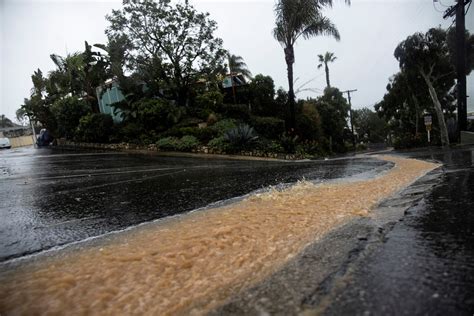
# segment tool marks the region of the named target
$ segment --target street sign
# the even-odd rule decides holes
[[[430,115],[426,115],[424,118],[425,125],[427,126],[431,126],[432,124],[432,116]]]
[[[432,142],[431,141],[431,137],[430,132],[432,128],[432,117],[431,115],[428,115],[424,116],[424,121],[427,133],[428,143]]]

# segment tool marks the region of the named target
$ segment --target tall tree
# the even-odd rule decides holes
[[[439,28],[432,28],[426,33],[416,33],[399,44],[395,50],[395,58],[399,61],[400,69],[410,77],[421,76],[425,83],[429,94],[434,106],[440,130],[441,142],[444,147],[450,144],[449,139],[448,132],[440,98],[445,94],[454,86],[455,78],[455,73],[450,54],[449,46],[447,43],[447,35],[446,31]]]
[[[110,39],[125,37],[130,47],[126,54],[128,67],[134,71],[148,72],[154,75],[145,77],[149,81],[160,86],[157,90],[164,90],[169,91],[171,97],[181,105],[186,105],[190,96],[190,90],[198,79],[212,77],[223,70],[225,51],[222,47],[222,40],[214,36],[217,26],[216,22],[210,19],[208,13],[199,13],[187,0],[183,3],[173,3],[169,0],[159,1],[124,1],[123,10],[113,10],[112,14],[107,16],[111,26],[105,31]]]
[[[387,135],[387,125],[385,121],[377,115],[377,113],[368,108],[361,108],[353,111],[353,115],[354,125],[358,135],[359,140],[363,140],[368,141],[374,143],[384,142]]]
[[[319,112],[321,119],[322,130],[327,139],[332,139],[332,142],[335,146],[336,151],[344,151],[344,130],[347,129],[347,123],[350,107],[343,95],[337,88],[326,88],[323,95],[316,100],[316,110]]]
[[[325,71],[326,77],[327,88],[329,88],[331,87],[330,83],[329,70],[328,64],[335,61],[337,58],[338,57],[334,56],[334,53],[328,52],[326,52],[325,55],[318,55],[319,63],[317,67],[319,69],[323,67],[324,66],[325,67]]]
[[[276,17],[276,26],[273,32],[275,37],[284,48],[285,59],[287,66],[287,72],[289,88],[288,92],[290,113],[290,127],[294,129],[295,125],[295,101],[293,65],[295,61],[294,46],[297,40],[301,37],[308,39],[320,35],[325,35],[332,36],[338,40],[341,38],[336,27],[327,17],[323,16],[321,10],[325,7],[332,7],[332,0],[279,0],[276,5],[275,9]],[[347,4],[351,1],[346,0]]]

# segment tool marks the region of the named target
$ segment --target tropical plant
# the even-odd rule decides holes
[[[263,136],[267,138],[274,139],[278,138],[278,136],[285,132],[285,121],[274,117],[263,117],[255,116],[251,118],[250,123],[255,129],[258,133],[258,134]]]
[[[80,119],[79,125],[76,131],[76,138],[80,141],[88,142],[107,143],[109,142],[114,130],[114,125],[113,120],[111,116],[107,114],[96,113],[92,113],[84,116]]]
[[[211,140],[208,142],[208,146],[212,149],[224,152],[226,152],[229,150],[230,146],[230,145],[224,136],[220,136]]]
[[[84,64],[83,55],[79,51],[71,54],[67,54],[65,57],[55,54],[51,54],[50,57],[56,67],[56,69],[49,72],[49,79],[55,92],[61,95],[81,96],[82,92],[82,87],[81,78],[84,76],[80,73],[83,71]]]
[[[350,108],[342,93],[336,88],[326,88],[323,96],[319,97],[317,100],[308,101],[310,102],[314,102],[316,109],[320,117],[322,131],[324,135],[331,143],[335,145],[335,151],[344,151],[343,144],[344,146],[344,131],[347,127],[347,121]]]
[[[15,127],[16,125],[7,117],[3,114],[1,115],[0,116],[0,127],[2,128]]]
[[[229,130],[224,134],[224,138],[230,145],[232,150],[237,151],[241,150],[248,149],[252,146],[257,139],[258,138],[253,128],[246,124],[242,124],[234,128]]]
[[[358,134],[359,140],[369,141],[375,143],[380,142],[384,142],[386,138],[387,134],[387,123],[381,118],[375,112],[368,108],[361,108],[353,111],[353,115],[354,127]]]
[[[242,74],[245,78],[250,80],[252,77],[252,75],[242,57],[237,55],[232,54],[229,52],[227,52],[227,61],[228,65],[227,66],[230,74]]]
[[[169,101],[164,99],[141,99],[131,105],[130,111],[127,116],[127,121],[136,121],[143,126],[146,130],[150,131],[163,132],[179,122],[182,116],[183,112],[181,108],[176,106]]]
[[[318,55],[319,63],[317,67],[319,69],[323,67],[324,66],[325,67],[325,71],[327,87],[329,88],[331,87],[330,83],[329,70],[328,64],[335,61],[338,58],[331,52],[327,52],[323,55]]]
[[[295,101],[293,65],[295,61],[294,46],[297,40],[301,37],[308,39],[320,35],[329,35],[339,40],[340,36],[336,27],[327,17],[323,16],[321,11],[324,7],[328,7],[332,6],[332,0],[279,0],[276,5],[275,11],[276,15],[276,26],[273,32],[275,37],[280,43],[284,49],[289,88],[288,97],[290,112],[290,127],[295,128]],[[349,4],[349,0],[345,1]]]
[[[176,150],[178,146],[179,140],[178,138],[174,137],[167,137],[160,139],[156,144],[159,149],[162,150]]]
[[[73,139],[76,129],[78,126],[81,118],[86,115],[90,112],[88,105],[85,101],[76,97],[65,97],[54,102],[51,107],[51,111],[55,118],[57,123],[57,132],[56,137],[64,137],[68,139]]]
[[[219,91],[215,90],[211,90],[203,93],[197,96],[195,102],[196,107],[209,110],[214,111],[218,110],[222,106],[224,97],[222,93]]]
[[[180,151],[191,151],[198,147],[199,146],[199,142],[197,138],[193,136],[187,135],[185,136],[183,136],[179,141],[177,145],[177,149]]]
[[[275,87],[273,79],[269,76],[265,76],[261,74],[257,74],[251,82],[249,86],[249,93],[250,101],[253,113],[260,115],[266,115],[271,116],[275,114],[273,106],[274,102],[275,92]]]
[[[222,136],[229,130],[236,128],[237,126],[236,120],[232,119],[223,119],[225,120],[221,120],[215,123],[211,128],[213,130],[217,133],[218,136]]]

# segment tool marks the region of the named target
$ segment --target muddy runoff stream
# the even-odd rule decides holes
[[[23,264],[0,275],[0,315],[33,314],[101,314],[105,315],[136,314],[168,315],[175,314],[202,314],[222,304],[227,298],[256,283],[280,268],[306,246],[337,226],[356,216],[368,216],[370,211],[382,200],[392,195],[440,165],[417,160],[384,156],[378,158],[395,163],[393,168],[373,179],[317,184],[301,182],[282,190],[276,190],[252,195],[241,201],[222,207],[200,211],[142,226],[117,235],[110,240],[99,242],[71,251],[61,251],[54,255]]]

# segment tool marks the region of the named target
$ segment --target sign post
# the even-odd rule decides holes
[[[427,133],[428,141],[429,144],[431,141],[430,133],[432,128],[432,117],[431,115],[428,115],[424,116],[424,121]]]

